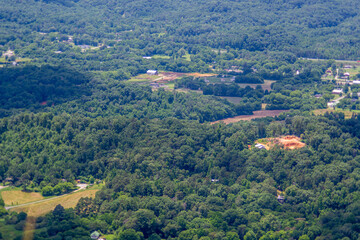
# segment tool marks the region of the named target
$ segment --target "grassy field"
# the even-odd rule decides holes
[[[185,54],[183,57],[185,60],[190,61],[191,61],[191,55],[189,54]]]
[[[167,85],[167,90],[174,90],[175,86],[176,85],[172,82],[168,82],[170,83],[165,83],[166,87]]]
[[[170,59],[170,56],[162,55],[153,55],[152,58],[155,59]]]
[[[101,236],[107,239],[108,240],[114,240],[116,236],[114,234],[111,234],[107,235]]]
[[[156,79],[161,78],[157,75],[151,75],[153,76],[146,74],[142,74],[137,76],[131,78],[131,79],[127,81],[130,82],[147,82],[152,81]]]
[[[344,69],[344,72],[346,72],[350,73],[350,77],[352,77],[359,73],[360,71],[360,67],[358,66],[355,67],[357,68]]]
[[[4,192],[3,190],[1,193],[1,197],[2,197],[4,201],[6,206],[17,205],[40,200],[44,199],[44,198],[40,193],[34,192],[24,192],[20,190],[11,191],[6,191],[6,188]]]
[[[95,197],[95,193],[99,190],[97,189],[88,189],[90,190],[85,190],[81,191],[61,197],[47,200],[43,202],[31,204],[26,206],[14,208],[9,210],[12,211],[21,212],[21,211],[25,212],[29,215],[27,216],[32,216],[36,217],[44,215],[49,212],[53,210],[58,204],[60,204],[65,208],[71,208],[75,207],[80,198],[85,197]]]
[[[346,119],[350,119],[354,113],[355,113],[359,114],[360,112],[359,110],[351,110],[353,111],[348,110],[344,110],[336,108],[335,110],[331,109],[321,109],[313,110],[312,112],[316,115],[323,115],[327,112],[332,113],[336,112],[340,112],[344,113]]]

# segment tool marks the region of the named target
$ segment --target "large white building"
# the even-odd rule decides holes
[[[156,70],[148,70],[147,73],[149,75],[158,75],[158,71]]]

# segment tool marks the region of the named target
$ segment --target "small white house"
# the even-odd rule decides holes
[[[343,89],[334,89],[332,92],[332,94],[336,94],[339,95],[343,93]]]
[[[141,58],[146,59],[148,59],[149,60],[153,58],[149,56],[144,56]]]
[[[350,73],[346,72],[345,71],[344,76],[345,76],[349,77],[350,75]]]
[[[352,83],[356,85],[356,84],[360,84],[360,80],[354,80]]]
[[[158,75],[158,71],[156,70],[148,70],[147,73],[149,75]]]

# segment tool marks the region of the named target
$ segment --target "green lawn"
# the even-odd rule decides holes
[[[164,83],[166,84],[164,85],[168,86],[168,90],[174,90],[175,84],[173,82]]]
[[[108,240],[114,240],[116,236],[114,234],[111,234],[107,235],[102,236]]]
[[[157,59],[170,59],[170,56],[162,55],[153,55],[152,58]]]
[[[190,61],[191,61],[191,55],[189,54],[185,54],[183,57],[185,60]]]
[[[131,79],[127,81],[130,82],[147,82],[152,81],[156,79],[161,78],[157,75],[153,75],[153,76],[146,74],[142,74],[137,76],[131,78]]]

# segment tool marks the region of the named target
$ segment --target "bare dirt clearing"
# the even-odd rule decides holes
[[[300,138],[295,136],[281,136],[283,137],[271,138],[261,139],[255,142],[258,143],[259,143],[265,146],[266,149],[268,150],[278,145],[286,149],[290,149],[290,150],[302,148],[306,146],[306,144],[302,142]]]
[[[236,122],[243,121],[247,121],[258,118],[269,117],[273,117],[277,116],[283,112],[287,112],[290,110],[261,110],[259,111],[255,111],[254,110],[253,115],[242,115],[234,117],[221,120],[213,122],[210,123],[213,124],[221,122],[222,122],[226,124],[234,123]]]
[[[171,72],[163,72],[158,75],[158,79],[152,80],[157,82],[159,83],[163,83],[173,81],[185,75],[185,73]]]
[[[189,73],[191,74],[187,74],[188,76],[201,77],[209,77],[216,76],[216,74],[211,74],[207,73],[209,74],[194,73]]]

